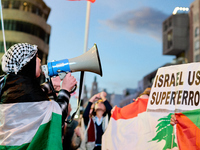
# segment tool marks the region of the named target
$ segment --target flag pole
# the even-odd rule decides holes
[[[87,52],[88,48],[88,42],[89,28],[90,16],[91,2],[89,1],[87,1],[86,15],[85,30],[84,45],[84,49],[83,53]],[[84,75],[82,83],[83,83],[82,86],[81,97],[81,99],[82,101],[85,95],[84,94],[84,87],[85,79],[85,75]],[[80,116],[80,108],[78,113],[79,113]]]
[[[2,7],[1,3],[2,5],[1,0],[0,1],[0,6],[1,12],[1,16],[2,30],[3,36],[4,46],[4,50],[6,53],[6,45],[5,38],[4,27],[3,14]]]
[[[85,30],[84,46],[84,49],[83,53],[87,52],[88,48],[88,43],[89,29],[90,15],[91,6],[91,2],[89,1],[87,1],[86,15]],[[84,76],[83,82],[82,95],[84,95],[84,85],[85,81],[84,83],[85,78]]]
[[[88,41],[89,27],[90,16],[91,2],[89,1],[87,1],[87,5],[86,16],[85,31],[85,35],[84,46],[84,53],[87,51],[88,47]]]

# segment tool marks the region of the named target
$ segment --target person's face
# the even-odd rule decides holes
[[[105,106],[102,100],[100,100],[96,102],[95,105],[95,112],[97,110],[101,110],[106,111],[106,110]]]
[[[41,61],[39,57],[36,57],[36,78],[38,78],[40,76],[41,72]]]

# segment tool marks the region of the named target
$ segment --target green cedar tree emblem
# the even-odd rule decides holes
[[[161,142],[159,141],[165,140],[165,145],[163,149],[163,150],[170,149],[174,147],[177,147],[177,144],[175,142],[175,135],[173,135],[173,147],[172,144],[172,140],[173,128],[170,123],[170,121],[172,113],[169,114],[169,115],[159,119],[158,122],[159,120],[159,122],[156,127],[157,128],[156,132],[157,132],[156,136],[150,141],[148,142],[154,141]]]

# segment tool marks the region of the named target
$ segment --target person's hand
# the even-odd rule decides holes
[[[56,91],[59,91],[60,90],[60,86],[61,80],[59,76],[55,76],[57,77],[52,77],[51,79],[53,86]]]
[[[114,111],[117,106],[116,105],[112,108],[111,112],[111,116],[112,115]]]
[[[80,128],[78,125],[74,130],[74,132],[77,136],[81,137],[81,133]]]
[[[103,91],[100,93],[101,100],[102,99],[104,102],[106,99],[107,93]]]
[[[175,147],[171,149],[165,149],[168,150],[179,150],[179,148],[177,147]]]
[[[93,103],[91,106],[89,113],[91,116],[94,108],[94,106],[96,104]]]
[[[67,73],[65,77],[62,81],[62,89],[64,89],[68,91],[69,92],[72,90],[77,83],[77,82],[74,76],[71,75],[71,73]]]
[[[90,99],[89,101],[93,103],[99,100],[100,98],[100,93],[93,95]]]
[[[177,121],[175,115],[171,115],[170,124],[173,126],[179,122]]]

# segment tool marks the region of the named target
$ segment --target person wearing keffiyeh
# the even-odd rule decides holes
[[[50,100],[46,92],[44,92],[36,79],[40,76],[41,72],[41,60],[38,58],[37,53],[38,50],[36,45],[32,45],[27,43],[19,43],[10,47],[2,57],[2,69],[6,74],[0,80],[0,125],[0,149],[62,149],[62,142],[61,138],[62,134],[61,124],[63,124],[67,114],[66,113],[67,105],[69,101],[70,95],[69,93],[74,86],[77,82],[75,78],[69,72],[65,77],[62,82],[61,90],[60,90],[56,100]]]

